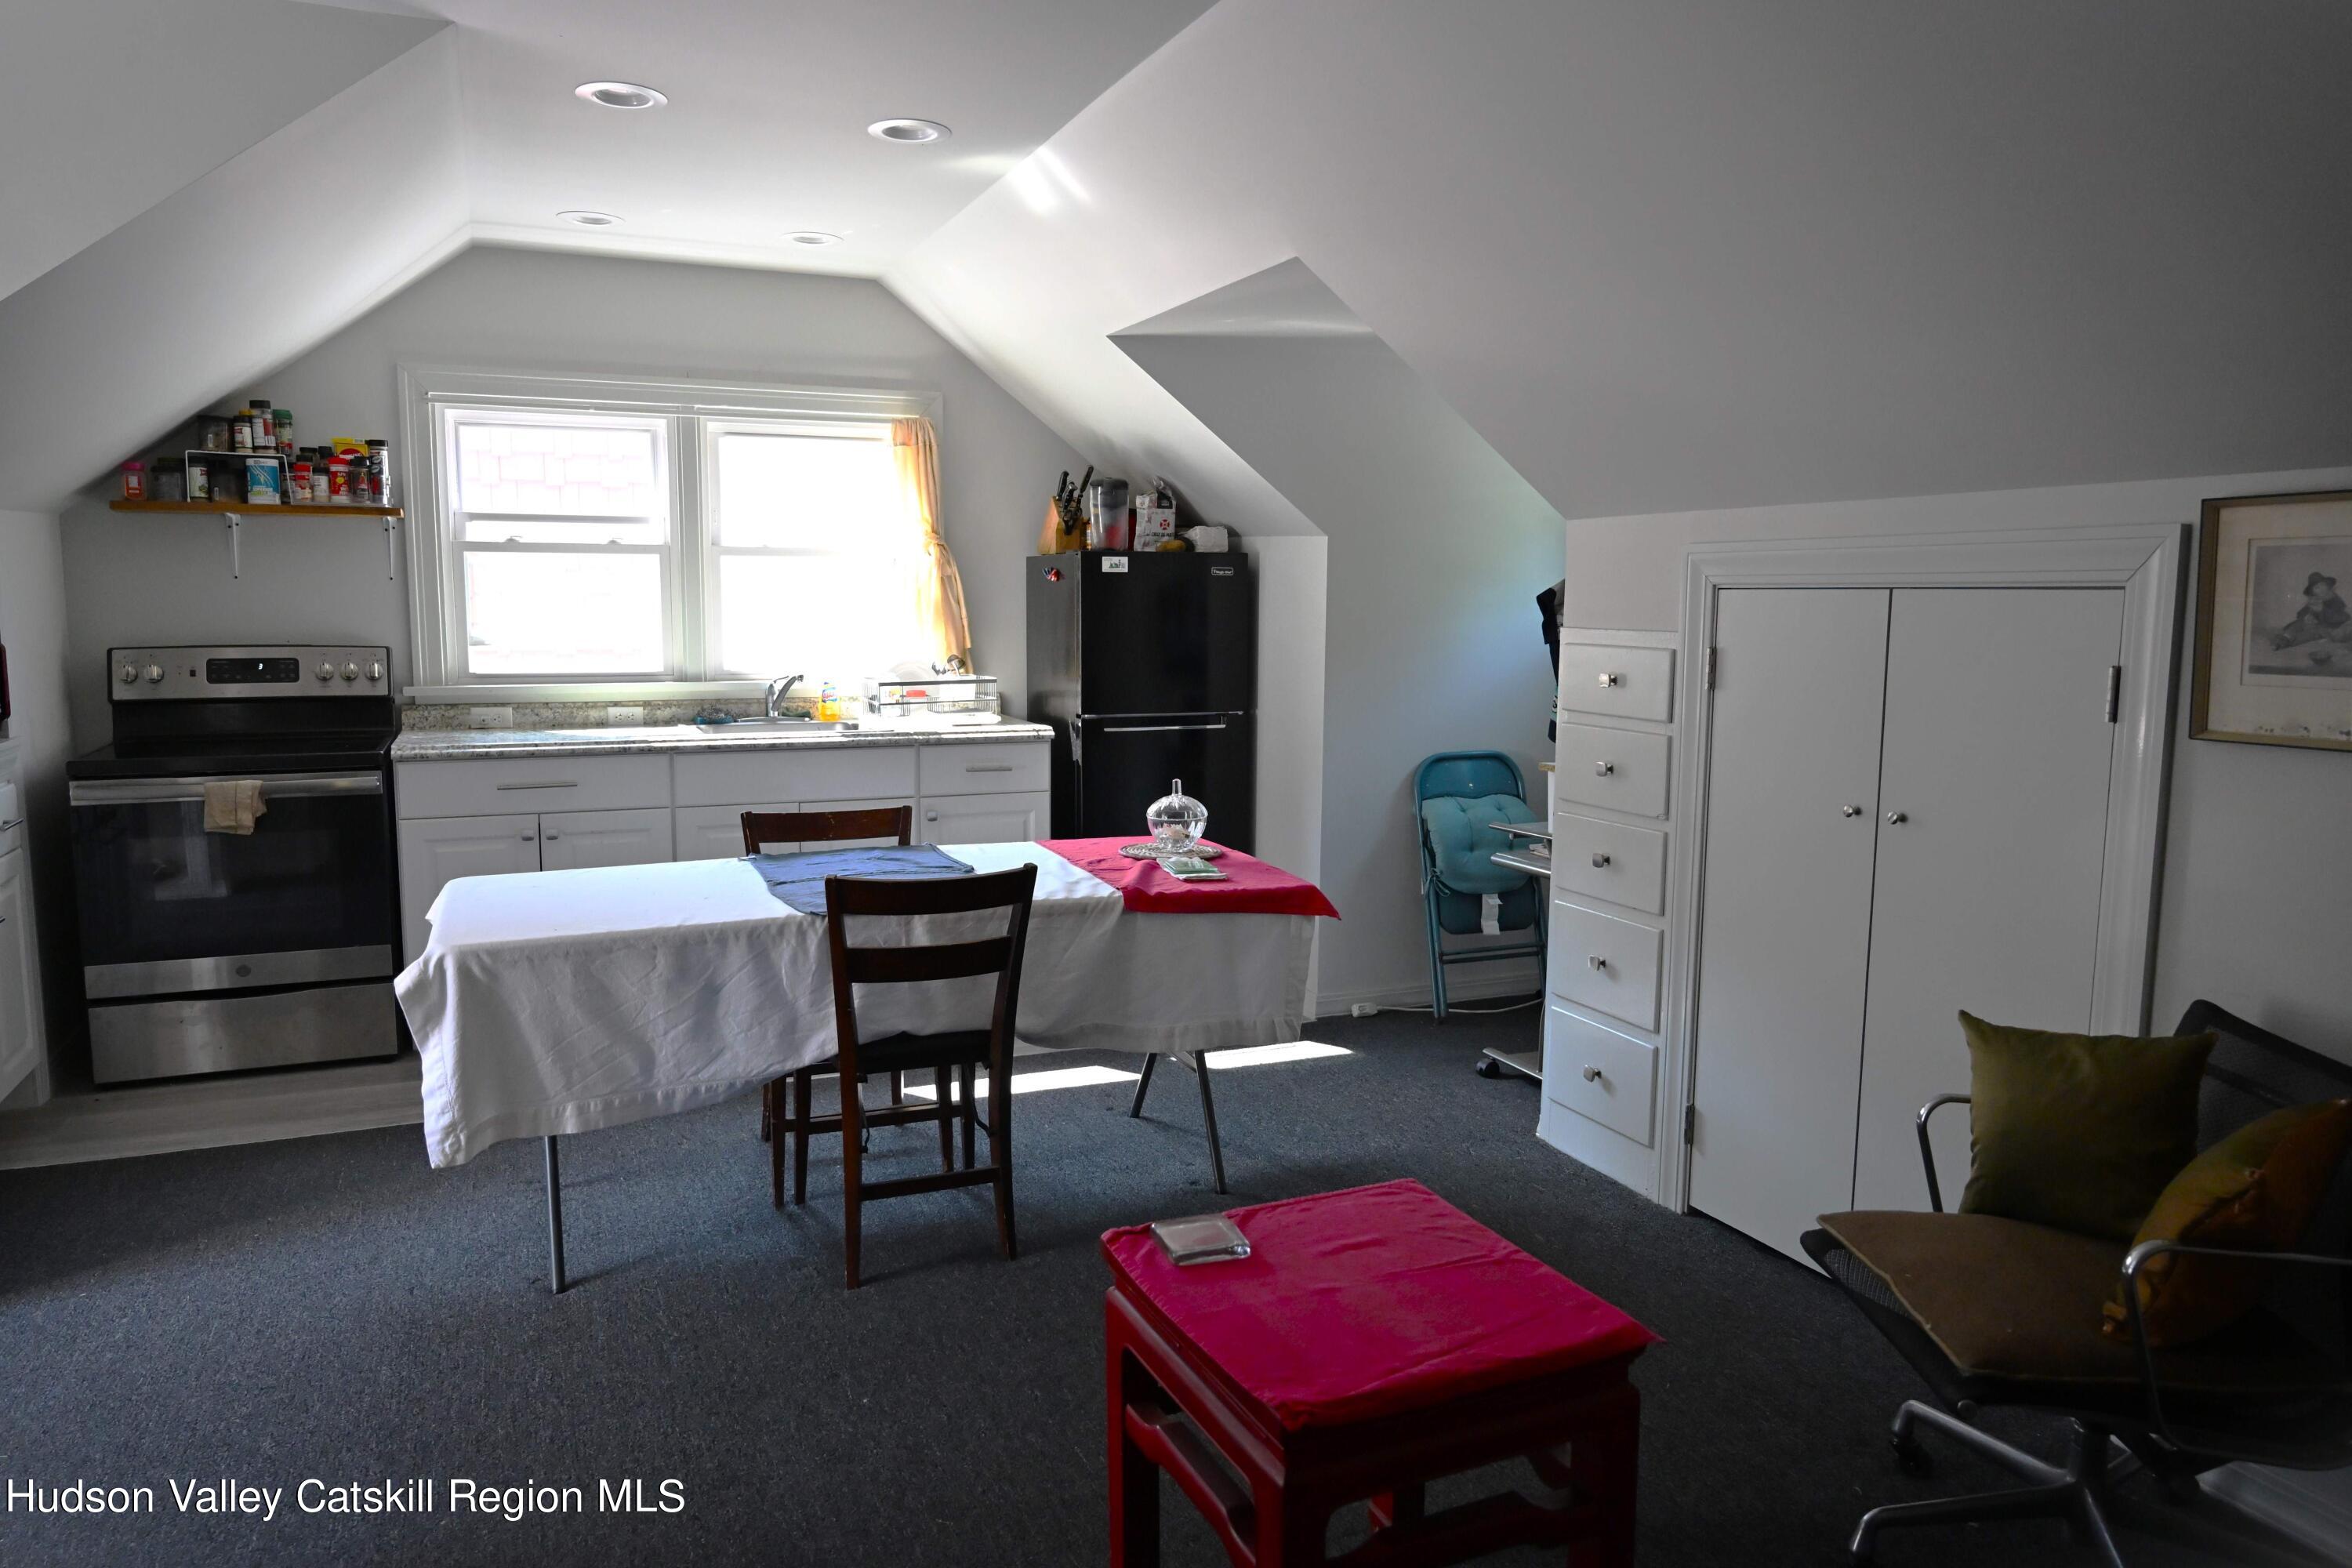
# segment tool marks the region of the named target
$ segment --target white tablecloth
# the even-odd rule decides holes
[[[433,904],[429,946],[394,982],[422,1058],[425,1132],[433,1165],[456,1166],[500,1140],[583,1131],[712,1104],[835,1052],[825,921],[779,902],[743,860],[710,860],[458,879]],[[1020,995],[1018,1037],[1042,1047],[1175,1052],[1270,1044],[1297,1037],[1302,1026],[1312,921],[1273,914],[1127,914],[1117,890],[1037,844],[956,845],[950,852],[985,873],[1031,862],[1040,868]],[[860,1028],[866,1037],[984,1026],[993,982],[979,979],[858,989]],[[946,940],[1003,929],[1001,914],[890,922],[914,931],[852,934],[862,941]]]

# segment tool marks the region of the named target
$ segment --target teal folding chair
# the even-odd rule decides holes
[[[1438,752],[1422,761],[1413,774],[1412,804],[1416,841],[1419,845],[1430,953],[1433,1016],[1442,1021],[1447,1015],[1446,971],[1451,965],[1545,956],[1548,934],[1545,890],[1530,874],[1495,864],[1492,855],[1510,846],[1511,838],[1490,824],[1539,822],[1542,814],[1528,804],[1523,776],[1516,762],[1498,751]],[[1524,931],[1535,933],[1530,942],[1447,948],[1444,937]]]

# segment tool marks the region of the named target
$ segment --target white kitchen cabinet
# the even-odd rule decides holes
[[[412,961],[424,951],[430,928],[425,915],[444,887],[461,877],[540,870],[539,817],[534,814],[410,820],[398,825],[398,849],[405,959]]]
[[[665,807],[544,814],[540,817],[540,869],[553,870],[668,862],[674,858],[671,812]]]
[[[401,819],[428,819],[546,811],[580,811],[667,806],[671,800],[670,758],[659,754],[568,755],[559,751],[542,758],[474,758],[399,763],[394,769],[395,806]]]
[[[1790,1255],[1821,1212],[1925,1206],[1913,1117],[1932,1094],[1968,1089],[1969,1062],[1956,1011],[2032,1028],[2078,1032],[2091,1027],[2116,729],[2105,707],[2111,670],[2121,657],[2121,589],[1738,589],[1719,594],[1694,1067],[1696,1121],[1689,1203]],[[1967,1117],[1950,1114],[1936,1131],[1943,1190],[1955,1193],[1967,1170]]]
[[[34,1073],[40,1047],[34,986],[35,959],[31,931],[29,882],[26,868],[27,853],[18,850],[0,855],[0,1098],[5,1098]]]
[[[1034,840],[1050,835],[1051,796],[1047,790],[1013,793],[925,797],[915,828],[918,840],[943,845]]]
[[[800,805],[790,800],[736,805],[678,806],[673,813],[675,858],[680,860],[734,858],[745,854],[740,816],[746,811],[775,813],[797,811]]]

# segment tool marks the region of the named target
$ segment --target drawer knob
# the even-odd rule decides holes
[[[1602,1076],[1601,1068],[1597,1065],[1588,1064],[1581,1068],[1581,1076],[1584,1081],[1591,1082],[1598,1081]]]
[[[1862,813],[1864,809],[1860,805],[1847,805],[1840,807],[1842,816],[1848,818],[1858,817]]]
[[[1607,967],[1607,961],[1604,956],[1595,954],[1588,956],[1588,963],[1591,968],[1597,972],[1606,971]]]
[[[1605,761],[1599,761],[1594,763],[1594,772],[1596,775],[1604,777],[1613,775],[1615,770],[1613,763]]]
[[[1593,868],[1605,868],[1612,864],[1612,857],[1606,852],[1596,851],[1591,854],[1591,862]]]
[[[1604,672],[1598,676],[1598,685],[1602,688],[1614,688],[1622,685],[1622,673]]]
[[[1902,825],[1908,822],[1907,814],[1898,810],[1890,812],[1886,815],[1885,821],[1890,825]]]

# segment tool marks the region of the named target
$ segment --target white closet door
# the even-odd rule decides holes
[[[1718,595],[1695,1058],[1696,1121],[1689,1192],[1691,1205],[1793,1256],[1819,1214],[1849,1208],[1871,921],[1871,889],[1889,594],[1878,589],[1732,589]]]
[[[1970,1064],[1955,1013],[1963,1008],[1989,1020],[2040,1028],[2082,1031],[2090,1020],[2114,737],[2105,709],[2109,668],[2119,659],[2123,593],[2110,589],[1898,589],[1892,594],[1878,841],[1853,1203],[1856,1208],[1927,1207],[1915,1129],[1916,1111],[1933,1094],[1968,1090]],[[1968,1112],[1957,1106],[1937,1115],[1937,1167],[1948,1209],[1955,1205],[1968,1169]]]

